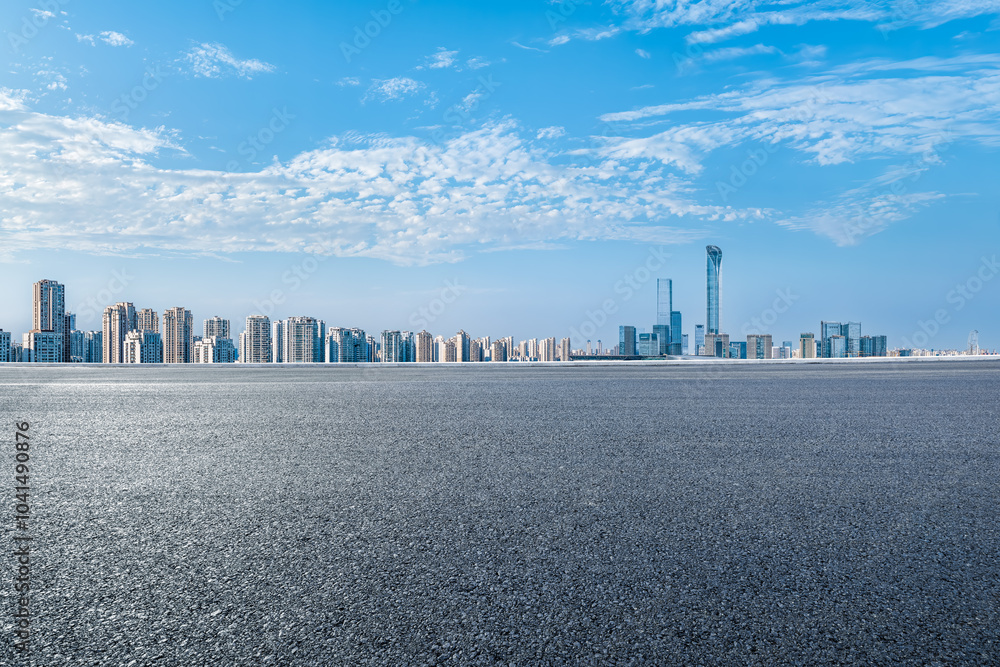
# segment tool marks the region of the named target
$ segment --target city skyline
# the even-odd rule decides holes
[[[574,358],[657,358],[689,356],[741,359],[842,358],[912,356],[936,350],[923,345],[934,337],[931,328],[914,335],[915,345],[904,339],[903,346],[890,347],[886,334],[863,335],[861,322],[821,321],[818,339],[813,332],[801,332],[797,349],[793,338],[774,346],[774,336],[761,330],[777,321],[790,304],[786,295],[784,309],[776,301],[773,309],[743,325],[746,342],[721,330],[721,247],[707,245],[707,320],[714,326],[694,325],[694,345],[682,328],[683,314],[673,309],[673,279],[657,277],[653,331],[633,325],[619,325],[618,344],[614,347],[577,333],[577,342],[570,337],[533,337],[514,345],[512,337],[472,337],[461,328],[453,337],[406,329],[383,329],[378,339],[362,329],[328,325],[325,319],[295,315],[282,319],[259,314],[247,316],[244,331],[236,337],[228,319],[215,315],[203,320],[202,335],[196,335],[192,312],[180,306],[163,310],[162,336],[157,311],[148,307],[139,309],[131,302],[120,302],[103,308],[101,331],[77,330],[77,315],[65,309],[65,285],[47,278],[34,283],[32,289],[32,329],[17,343],[9,331],[0,340],[6,347],[0,361],[112,363],[295,363],[457,361],[568,361]],[[979,333],[976,329],[968,335],[968,354],[980,354]]]
[[[10,55],[0,83],[0,285],[16,285],[24,271],[72,285],[79,327],[96,328],[100,312],[77,307],[102,293],[168,309],[179,294],[188,309],[240,321],[281,292],[272,314],[327,312],[374,329],[413,325],[411,315],[441,329],[570,333],[612,299],[622,322],[647,321],[644,304],[656,286],[644,281],[629,300],[615,286],[663,253],[661,276],[674,278],[674,303],[688,330],[704,318],[704,285],[695,281],[700,249],[710,242],[726,250],[723,328],[730,332],[769,309],[779,292],[795,296],[794,306],[773,334],[794,339],[798,325],[842,313],[902,341],[934,328],[933,347],[962,347],[971,329],[981,331],[983,347],[1000,347],[1000,290],[996,289],[1000,162],[996,160],[1000,58],[993,49],[999,10],[988,3],[867,4],[824,11],[798,1],[777,6],[656,5],[642,2],[479,4],[476,12],[452,2],[351,3],[299,3],[292,7],[182,1],[163,7],[112,2],[99,6],[57,2],[59,12],[16,0],[0,6],[0,46]],[[0,322],[19,332],[31,327],[22,292],[14,291],[0,302]],[[432,320],[419,314],[446,290],[446,280],[463,286],[462,295]],[[602,340],[615,337],[614,322],[599,315]]]

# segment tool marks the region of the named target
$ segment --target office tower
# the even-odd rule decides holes
[[[846,338],[847,357],[860,357],[861,322],[849,322],[842,325],[840,334]]]
[[[695,344],[694,355],[705,355],[705,325],[696,325],[695,330]]]
[[[383,331],[381,334],[381,357],[380,361],[390,363],[398,363],[403,361],[404,353],[402,346],[402,341],[401,332],[397,331]]]
[[[419,363],[427,363],[433,361],[433,338],[429,332],[423,330],[414,335],[415,361]]]
[[[830,358],[830,339],[834,336],[841,336],[843,333],[843,325],[839,322],[821,321],[821,336],[820,345],[816,355],[825,358]]]
[[[491,348],[491,362],[507,362],[507,352],[505,343],[501,340],[493,341]]]
[[[759,360],[772,358],[772,335],[748,335],[747,340],[747,347],[746,358]]]
[[[824,358],[847,358],[847,338],[842,335],[833,335],[823,341],[824,349]]]
[[[815,335],[812,333],[802,333],[800,336],[800,358],[805,359],[816,358],[816,346]]]
[[[719,334],[720,330],[720,299],[722,250],[716,246],[707,246],[707,333]]]
[[[240,335],[239,358],[241,363],[270,363],[272,359],[271,324],[269,318],[263,315],[251,315],[246,318],[245,331]]]
[[[370,363],[375,361],[378,354],[378,342],[373,336],[369,335],[366,338],[367,347],[365,348],[366,354],[366,361]]]
[[[676,356],[682,355],[684,351],[682,328],[682,314],[678,311],[671,311],[670,337],[667,352],[669,355]]]
[[[102,363],[124,363],[124,344],[127,333],[137,329],[137,315],[134,305],[129,302],[120,302],[115,305],[106,307],[103,314],[102,347]]]
[[[600,357],[603,353],[602,342],[600,339],[597,341],[596,354]]]
[[[63,363],[64,345],[63,334],[55,331],[41,331],[33,330],[28,333],[25,347],[30,351],[30,361],[37,363]]]
[[[563,338],[560,340],[559,351],[559,360],[565,362],[571,361],[572,352],[571,347],[571,338]]]
[[[689,334],[682,334],[682,354],[686,355],[690,354],[689,339]]]
[[[191,312],[181,307],[176,307],[164,311],[163,320],[163,362],[168,364],[191,363],[192,359],[194,341],[193,320]]]
[[[655,355],[665,355],[669,354],[669,349],[671,333],[669,325],[663,325],[657,324],[652,326],[652,333],[656,335],[657,337],[659,347]]]
[[[217,316],[204,320],[204,339],[213,336],[220,338],[231,338],[230,331],[230,321]]]
[[[6,332],[0,329],[0,363],[8,363],[12,361],[12,347],[11,334],[10,332]]]
[[[738,359],[748,359],[748,342],[738,341],[736,342],[730,342],[729,358]]]
[[[285,329],[284,334],[286,346],[284,359],[284,363],[317,363],[317,347],[316,342],[320,329],[320,322],[313,317],[298,317],[290,317],[284,321]]]
[[[730,349],[730,339],[728,334],[718,334],[708,333],[705,337],[705,356],[725,358],[728,357]]]
[[[639,333],[637,337],[635,354],[644,357],[659,356],[660,350],[659,338],[657,333]]]
[[[45,279],[33,284],[33,294],[32,331],[43,332],[53,332],[60,335],[60,343],[64,348],[56,354],[57,359],[53,363],[68,361],[68,332],[66,328],[65,295],[65,289],[63,285],[55,281]],[[39,341],[46,340],[43,344],[47,346],[51,344],[50,337],[39,337]],[[47,359],[52,357],[52,351],[47,347],[43,354]]]
[[[69,361],[75,363],[82,363],[84,360],[84,331],[70,330],[69,336],[70,338],[70,352]]]
[[[668,278],[656,278],[656,323],[662,326],[670,326],[670,315],[674,310],[674,281]]]
[[[129,332],[125,337],[123,363],[130,364],[156,364],[163,363],[163,344],[161,334],[147,329],[138,329]]]
[[[84,332],[83,353],[83,363],[102,363],[103,359],[103,333],[99,331]]]
[[[888,356],[887,343],[887,337],[883,335],[879,336],[865,336],[860,339],[860,356],[865,357],[884,357]]]
[[[194,344],[193,359],[193,363],[210,364],[222,364],[235,363],[236,359],[236,349],[231,339],[214,336],[209,336],[203,338]]]
[[[272,351],[271,355],[272,363],[284,363],[286,360],[286,333],[287,329],[285,320],[274,320],[271,325],[271,343]]]
[[[139,331],[159,332],[159,320],[158,315],[154,310],[147,308],[137,310],[136,317],[136,329]]]
[[[470,355],[469,362],[482,362],[484,359],[483,351],[481,343],[479,339],[472,339],[470,342]]]
[[[636,356],[636,331],[634,326],[623,325],[619,327],[619,356]]]

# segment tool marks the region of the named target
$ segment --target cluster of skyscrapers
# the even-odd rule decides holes
[[[674,356],[692,354],[699,356],[740,359],[883,357],[888,355],[887,336],[861,336],[861,323],[821,322],[821,339],[816,341],[814,333],[801,333],[797,352],[793,341],[783,341],[780,346],[774,346],[771,334],[748,334],[746,341],[731,341],[729,334],[722,331],[720,322],[722,251],[719,247],[712,245],[706,247],[707,261],[707,325],[697,324],[695,328],[694,350],[690,349],[688,336],[682,333],[682,313],[673,310],[672,295],[672,279],[657,279],[657,321],[649,334],[629,325],[622,325],[619,329],[618,355],[627,358],[645,358],[667,355]]]
[[[488,337],[474,338],[462,330],[450,338],[435,336],[426,331],[382,331],[378,339],[357,328],[328,327],[324,321],[313,317],[294,317],[272,321],[264,315],[249,315],[237,346],[233,340],[230,321],[217,316],[204,320],[202,335],[196,335],[192,313],[183,307],[168,308],[161,317],[152,308],[137,309],[132,302],[120,302],[104,308],[102,331],[76,331],[75,315],[65,311],[65,287],[56,281],[44,280],[34,284],[32,329],[18,342],[11,340],[11,334],[0,329],[0,362],[156,364],[161,363],[316,363],[542,361],[571,360],[570,338],[529,339],[515,344],[512,337],[492,340]]]
[[[18,342],[0,328],[0,362],[91,363],[149,364],[164,363],[299,363],[568,361],[575,358],[634,359],[689,355],[741,359],[886,357],[889,353],[886,336],[861,336],[861,323],[823,321],[818,340],[814,333],[802,333],[797,346],[790,340],[775,346],[771,334],[749,334],[745,341],[732,341],[720,326],[722,250],[715,245],[707,247],[707,325],[695,325],[693,347],[682,329],[682,314],[673,308],[673,280],[664,277],[656,281],[656,319],[649,333],[627,324],[619,327],[619,345],[606,350],[598,340],[595,350],[588,339],[585,349],[572,350],[570,338],[529,339],[515,344],[513,338],[473,338],[463,330],[448,338],[425,331],[382,331],[378,338],[358,328],[328,327],[323,320],[311,317],[292,317],[273,321],[262,315],[249,315],[236,345],[229,321],[218,316],[204,320],[202,334],[196,336],[192,312],[182,307],[169,308],[161,315],[149,308],[137,309],[133,303],[121,302],[105,307],[100,331],[77,331],[75,315],[66,312],[65,286],[53,280],[41,280],[33,285],[32,329]]]

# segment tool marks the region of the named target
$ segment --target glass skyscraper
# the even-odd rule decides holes
[[[656,325],[671,325],[672,301],[672,279],[657,279],[657,314]]]
[[[721,249],[716,246],[707,246],[707,333],[716,334],[720,333],[720,282],[722,255]]]

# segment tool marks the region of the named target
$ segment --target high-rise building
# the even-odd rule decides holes
[[[671,322],[671,315],[673,311],[672,304],[672,279],[657,279],[657,313],[656,324],[670,326]]]
[[[887,341],[887,337],[883,335],[877,336],[865,336],[860,339],[860,356],[865,357],[884,357],[888,356]]]
[[[623,325],[619,327],[619,356],[636,356],[636,331],[634,326]]]
[[[507,349],[503,340],[497,340],[492,343],[491,350],[491,362],[507,362]]]
[[[236,359],[236,349],[231,339],[214,336],[208,336],[201,339],[194,344],[193,353],[193,363],[210,364],[222,364],[235,363]]]
[[[401,331],[402,362],[411,363],[416,362],[415,334],[409,331]]]
[[[545,362],[552,362],[556,361],[557,344],[555,337],[549,337],[541,341],[539,352],[539,360]]]
[[[83,351],[83,363],[102,363],[103,359],[103,333],[99,331],[84,332]]]
[[[729,358],[738,359],[748,359],[748,343],[743,341],[730,342]]]
[[[63,334],[55,331],[41,331],[33,330],[27,334],[27,343],[26,348],[30,350],[30,361],[37,363],[62,363],[64,358],[64,347]]]
[[[64,317],[64,325],[63,329],[64,337],[64,357],[63,361],[68,362],[73,362],[72,358],[73,354],[72,349],[73,342],[72,333],[76,328],[76,318],[75,314],[67,312]]]
[[[470,361],[470,336],[463,330],[461,330],[455,335],[454,340],[456,348],[456,362],[466,362]]]
[[[847,358],[847,338],[841,335],[833,335],[823,341],[824,351],[824,358]]]
[[[272,353],[271,357],[273,363],[284,363],[286,360],[286,351],[287,347],[286,334],[287,331],[286,322],[282,320],[275,320],[271,325],[271,339]]]
[[[11,332],[6,332],[0,329],[0,363],[11,363],[12,349]]]
[[[705,347],[704,355],[707,356],[724,358],[728,357],[730,350],[730,338],[728,334],[714,334],[710,333],[706,335],[704,349]]]
[[[800,336],[800,358],[805,359],[809,359],[816,358],[816,346],[815,335],[812,333],[802,333]]]
[[[571,349],[571,338],[561,338],[559,346],[559,360],[565,362],[571,361],[572,350]]]
[[[458,362],[457,348],[455,338],[452,338],[445,341],[444,350],[444,362],[449,363]]]
[[[707,333],[720,334],[720,311],[722,250],[718,247],[711,245],[706,248],[707,256]]]
[[[427,363],[433,361],[433,338],[429,332],[423,330],[415,334],[415,361],[419,363]]]
[[[326,356],[326,341],[327,327],[324,320],[317,320],[315,335],[313,342],[314,348],[313,363],[322,363],[327,361]]]
[[[690,354],[689,339],[689,334],[682,334],[682,355],[686,355]]]
[[[704,349],[705,345],[705,325],[695,325],[695,348],[693,352],[694,355],[699,356],[706,354]]]
[[[861,329],[861,323],[857,322],[848,322],[842,324],[841,334],[846,338],[847,352],[847,357],[857,357],[861,356],[860,351]]]
[[[333,363],[364,363],[369,361],[368,338],[363,330],[334,327],[327,330],[327,346],[326,361]]]
[[[218,338],[227,339],[231,338],[230,331],[230,321],[217,316],[204,320],[204,339],[213,336]]]
[[[747,340],[747,349],[746,358],[760,360],[772,358],[772,335],[766,334],[761,335],[748,335]]]
[[[145,308],[137,311],[136,316],[137,326],[137,330],[142,331],[159,332],[159,318],[157,313],[153,309]]]
[[[286,329],[285,334],[286,340],[285,363],[314,363],[318,361],[316,341],[320,330],[320,323],[317,319],[310,317],[289,317],[285,322]]]
[[[682,333],[682,314],[678,311],[671,311],[670,340],[667,353],[673,356],[678,356],[684,354],[684,346],[683,342],[684,336]]]
[[[469,362],[483,362],[484,356],[481,341],[478,339],[470,339],[470,355]]]
[[[401,332],[397,331],[387,331],[382,331],[381,338],[381,357],[380,361],[390,363],[398,363],[404,361],[404,352],[402,342]]]
[[[75,363],[82,363],[84,360],[84,332],[73,329],[69,331],[70,341],[70,354],[69,361]]]
[[[56,363],[68,361],[69,355],[69,343],[65,307],[65,289],[63,285],[55,281],[45,279],[33,284],[33,294],[32,331],[57,333],[63,349],[56,354],[55,360],[46,363]],[[52,352],[47,347],[43,355],[48,359],[52,358]],[[49,346],[51,337],[39,337],[39,341],[45,340],[44,345]]]
[[[124,347],[125,339],[128,333],[137,329],[137,313],[133,304],[129,302],[120,302],[115,305],[106,307],[103,314],[102,349],[102,363],[124,363]]]
[[[65,349],[58,353],[54,362],[47,363],[57,363],[69,360],[69,345],[68,332],[66,328],[66,288],[61,284],[53,280],[40,280],[33,285],[31,320],[31,330],[40,332],[50,331],[60,335],[59,341]],[[46,349],[45,354],[46,358],[52,358],[51,350]]]
[[[191,312],[181,307],[176,307],[164,311],[163,320],[163,361],[168,364],[191,363],[193,359],[193,348],[194,342],[193,319]]]
[[[272,359],[271,330],[271,323],[268,317],[263,315],[251,315],[246,318],[245,330],[240,336],[239,357],[241,363],[250,363],[255,364],[270,363]]]
[[[660,352],[660,345],[657,333],[638,333],[636,341],[636,350],[635,354],[645,357],[659,356]]]
[[[130,364],[156,364],[163,363],[163,344],[161,334],[147,329],[138,329],[127,333],[124,345],[124,354],[123,363]]]

